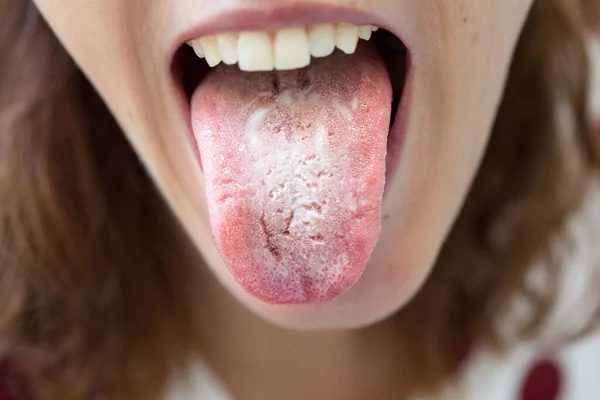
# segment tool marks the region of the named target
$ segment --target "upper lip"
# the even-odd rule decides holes
[[[204,36],[227,32],[237,32],[251,30],[276,30],[287,27],[300,26],[308,26],[320,23],[348,22],[358,25],[373,25],[388,30],[402,40],[399,32],[395,32],[393,27],[388,26],[384,19],[372,13],[358,11],[350,7],[331,6],[326,4],[310,3],[296,3],[292,4],[269,5],[231,9],[212,16],[206,20],[190,28],[183,30],[177,37],[172,50],[172,56],[180,46],[189,41]]]

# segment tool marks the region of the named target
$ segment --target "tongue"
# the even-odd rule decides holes
[[[351,288],[363,272],[377,241],[380,231],[387,137],[390,119],[392,90],[384,64],[374,50],[364,45],[352,56],[337,53],[327,58],[315,60],[307,69],[283,72],[249,73],[225,66],[216,69],[203,80],[192,99],[192,122],[206,183],[207,200],[212,231],[216,246],[234,278],[245,290],[263,301],[274,304],[294,304],[329,301]]]

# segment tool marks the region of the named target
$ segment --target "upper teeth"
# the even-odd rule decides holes
[[[246,31],[238,33],[226,33],[198,38],[188,42],[193,48],[198,57],[205,58],[209,66],[213,67],[222,62],[229,65],[238,63],[240,69],[244,71],[256,71],[289,70],[307,67],[310,63],[311,57],[325,57],[333,53],[336,47],[347,54],[354,54],[359,39],[369,40],[373,31],[378,28],[370,25],[359,26],[346,23],[337,24],[319,24],[309,28],[299,27],[281,29],[275,32],[257,31]]]

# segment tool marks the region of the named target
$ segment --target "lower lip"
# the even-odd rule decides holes
[[[398,166],[405,139],[408,122],[408,116],[412,94],[413,69],[411,60],[410,52],[407,56],[407,68],[404,86],[402,90],[400,103],[394,120],[390,128],[390,132],[388,138],[386,166],[386,190],[395,174],[396,170]]]

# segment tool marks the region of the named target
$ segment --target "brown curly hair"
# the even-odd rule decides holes
[[[0,267],[0,351],[17,361],[42,398],[75,399],[103,397],[114,399],[158,399],[171,374],[194,349],[195,338],[200,334],[194,312],[193,268],[188,260],[194,249],[159,194],[105,105],[37,12],[30,0],[0,0]],[[487,153],[465,204],[443,248],[431,277],[415,299],[395,316],[399,339],[410,343],[406,357],[411,366],[414,387],[436,388],[455,371],[456,361],[468,343],[487,343],[502,347],[516,339],[535,336],[550,316],[557,294],[561,263],[553,259],[550,242],[580,205],[590,181],[599,177],[600,157],[593,143],[588,108],[589,65],[585,50],[584,31],[599,15],[596,0],[536,0],[518,45]],[[534,311],[533,317],[518,329],[514,338],[501,337],[497,321],[517,293],[525,294]],[[544,265],[550,278],[542,289],[529,287],[526,278],[536,257],[547,256]],[[557,119],[558,106],[566,107],[574,122],[567,127]]]

